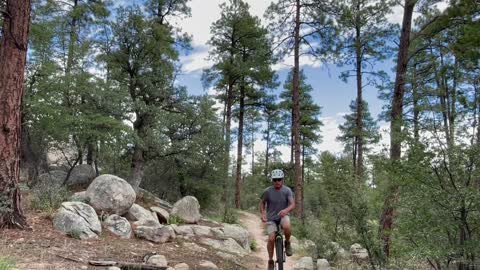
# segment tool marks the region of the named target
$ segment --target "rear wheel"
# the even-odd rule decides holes
[[[279,270],[283,270],[284,256],[284,252],[283,241],[282,237],[276,237],[275,242],[275,247],[277,263],[277,269]]]

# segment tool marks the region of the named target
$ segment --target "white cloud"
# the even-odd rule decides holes
[[[182,64],[182,71],[185,73],[192,73],[202,71],[203,69],[210,68],[213,64],[214,63],[209,60],[208,59],[208,48],[202,46],[193,53],[185,56],[180,56],[180,60]]]
[[[402,24],[403,17],[403,13],[404,11],[403,6],[397,5],[392,9],[392,13],[387,16],[387,20],[391,23]],[[444,0],[437,3],[433,5],[433,6],[442,12],[443,11],[448,7],[448,1]],[[413,20],[414,20],[421,15],[420,13],[416,12],[414,12],[413,16]]]
[[[321,130],[321,135],[322,133],[323,140],[316,148],[320,151],[328,151],[334,153],[338,153],[342,152],[344,147],[340,142],[336,140],[336,137],[340,135],[340,131],[338,127],[340,124],[344,122],[343,117],[344,113],[339,113],[333,117],[323,117],[320,119],[324,125]]]
[[[224,0],[192,0],[189,4],[192,10],[192,16],[183,20],[178,23],[184,31],[193,35],[193,46],[205,46],[210,37],[210,28],[213,22],[219,19],[221,11],[219,5],[225,2]],[[259,1],[257,0],[245,0],[250,6],[250,12],[254,15],[262,18],[265,11],[268,6],[272,1],[268,0]]]

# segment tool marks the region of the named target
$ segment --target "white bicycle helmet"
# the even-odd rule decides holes
[[[272,171],[271,174],[271,179],[277,179],[282,178],[282,179],[284,178],[284,174],[282,170],[278,169],[276,169]]]

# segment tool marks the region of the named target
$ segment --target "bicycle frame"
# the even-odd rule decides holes
[[[276,259],[277,269],[279,270],[283,270],[283,265],[286,260],[284,245],[283,239],[282,230],[280,223],[280,221],[276,222],[277,230],[275,234],[275,247]]]

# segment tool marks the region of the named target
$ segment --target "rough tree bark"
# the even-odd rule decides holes
[[[362,79],[362,45],[360,24],[358,21],[360,20],[357,14],[356,39],[355,45],[356,53],[356,69],[357,91],[357,117],[356,121],[357,129],[356,135],[357,139],[356,141],[357,145],[356,151],[357,155],[355,165],[355,173],[357,182],[361,182],[363,178],[363,114],[363,99],[362,94],[363,90]],[[360,2],[357,3],[358,13],[360,10]]]
[[[236,175],[235,190],[235,207],[240,210],[241,204],[240,206],[241,198],[241,182],[242,166],[243,138],[244,122],[245,100],[245,88],[244,81],[240,87],[240,96],[239,100],[240,104],[239,111],[239,124],[238,128],[237,149]]]
[[[20,166],[19,168],[20,152],[21,124],[21,107],[23,94],[24,72],[26,61],[31,5],[30,0],[7,0],[4,15],[1,45],[0,50],[0,169],[0,227],[19,228],[27,228],[27,223],[21,207],[21,197],[18,185]]]
[[[390,158],[392,162],[400,161],[401,153],[401,148],[402,136],[401,132],[403,121],[403,101],[406,77],[406,73],[408,61],[408,51],[410,43],[410,38],[413,10],[418,0],[405,0],[404,7],[404,11],[399,48],[397,61],[396,76],[394,88],[394,92],[392,102],[390,136]],[[391,236],[394,220],[394,206],[397,199],[399,186],[395,183],[390,183],[390,186],[385,197],[382,213],[380,219],[380,223],[379,234],[383,242],[383,250],[386,257],[390,256]]]
[[[303,185],[302,181],[301,158],[300,135],[300,113],[299,98],[300,100],[299,91],[299,55],[300,33],[300,13],[301,9],[300,0],[296,0],[296,8],[294,37],[294,59],[293,82],[293,122],[294,152],[294,164],[295,186],[295,193],[296,217],[303,219],[304,214],[303,211]]]

